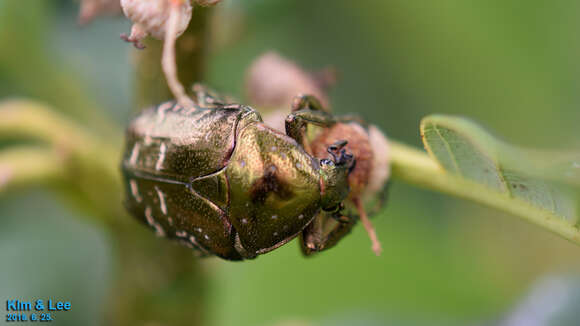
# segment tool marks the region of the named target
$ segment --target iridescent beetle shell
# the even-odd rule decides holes
[[[183,108],[171,101],[145,111],[132,121],[127,131],[127,138],[122,167],[127,195],[126,206],[130,213],[153,228],[158,235],[174,238],[204,255],[215,255],[228,260],[250,259],[283,245],[301,233],[321,209],[334,210],[348,194],[347,178],[352,156],[336,164],[328,160],[319,161],[304,151],[293,138],[265,126],[258,113],[249,107],[240,105],[213,105],[206,107]],[[328,202],[333,204],[328,207],[322,207]]]

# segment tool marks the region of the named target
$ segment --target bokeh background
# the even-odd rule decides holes
[[[501,0],[473,1],[452,0],[432,1],[357,1],[225,0],[215,10],[207,83],[216,89],[242,99],[245,69],[262,53],[272,49],[312,70],[331,65],[337,68],[341,78],[330,94],[334,112],[356,112],[380,127],[389,137],[420,147],[418,128],[421,117],[433,113],[457,114],[473,118],[506,141],[523,146],[556,149],[580,148],[580,32],[580,1]],[[208,258],[203,263],[208,326],[294,325],[578,325],[580,300],[580,247],[511,216],[443,195],[422,190],[393,180],[387,208],[373,220],[385,252],[375,258],[363,227],[357,228],[334,249],[307,260],[301,256],[296,241],[251,262],[230,263]],[[133,109],[133,70],[130,46],[117,38],[131,26],[123,16],[99,19],[80,29],[76,22],[78,3],[66,0],[40,1],[0,0],[0,98],[25,97],[47,103],[69,116],[90,121],[83,108],[98,107],[117,123],[113,130],[126,124]],[[0,301],[10,298],[53,297],[72,301],[73,311],[58,314],[58,325],[98,325],[111,289],[114,252],[105,229],[67,204],[66,200],[42,188],[3,191],[0,184]]]

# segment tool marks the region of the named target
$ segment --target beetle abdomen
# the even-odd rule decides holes
[[[127,137],[127,145],[124,162],[125,168],[184,181],[206,175],[215,172],[224,167],[233,149],[235,141],[235,129],[243,111],[238,108],[199,108],[186,110],[172,102],[167,102],[155,108],[144,111],[129,125]]]
[[[238,260],[242,258],[233,246],[235,239],[235,232],[226,217],[226,212],[211,201],[199,194],[189,184],[173,183],[125,173],[128,198],[126,205],[129,211],[136,217],[154,229],[157,235],[177,239],[189,246],[200,251],[203,255],[212,254],[231,260]]]
[[[169,101],[155,108],[144,111],[129,125],[123,165],[127,197],[126,206],[133,215],[151,226],[160,235],[179,239],[186,244],[197,249],[206,254],[214,254],[230,260],[238,260],[242,258],[234,247],[236,232],[232,227],[227,216],[228,189],[226,179],[223,172],[235,145],[236,130],[240,119],[250,110],[244,107],[234,106],[222,108],[199,108],[187,110]]]

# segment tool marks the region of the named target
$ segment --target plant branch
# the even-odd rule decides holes
[[[118,167],[120,152],[116,147],[100,140],[101,138],[87,132],[71,121],[63,117],[48,107],[32,101],[12,100],[0,103],[0,138],[32,141],[39,144],[34,147],[16,146],[16,148],[9,147],[0,152],[3,164],[0,173],[6,176],[6,181],[0,189],[25,184],[44,184],[48,181],[55,181],[56,190],[63,192],[82,208],[97,216],[99,222],[114,224],[120,223],[116,217],[123,214],[119,204],[120,182]]]
[[[3,102],[0,106],[0,137],[7,138],[24,138],[39,141],[65,152],[83,159],[90,160],[93,165],[99,165],[100,169],[105,169],[108,175],[118,178],[118,161],[119,155],[118,146],[106,144],[98,140],[98,137],[85,131],[74,122],[65,118],[44,105],[29,100],[12,100]]]
[[[22,188],[39,184],[44,184],[55,180],[64,178],[61,168],[62,162],[58,155],[52,150],[44,148],[40,148],[20,146],[18,147],[0,151],[0,193],[6,189],[15,188]]]

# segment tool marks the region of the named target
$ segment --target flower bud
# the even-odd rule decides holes
[[[144,46],[139,42],[149,35],[160,40],[164,39],[170,12],[170,8],[173,2],[179,0],[121,0],[121,6],[126,17],[130,19],[133,23],[130,36],[122,35],[121,37],[128,42],[134,43],[136,47],[141,48]],[[179,12],[177,28],[177,36],[181,35],[187,27],[192,17],[192,7],[189,0],[184,0],[179,5]]]
[[[121,8],[119,0],[80,0],[80,8],[78,18],[78,22],[81,26],[89,23],[96,17],[103,15],[115,15],[121,12]]]
[[[307,94],[315,96],[321,103],[324,107],[328,107],[329,103],[325,88],[325,83],[315,77],[319,77],[304,70],[293,62],[281,56],[274,52],[267,52],[256,59],[248,70],[246,76],[246,94],[251,104],[260,108],[281,108],[288,110],[295,96],[299,94]]]

